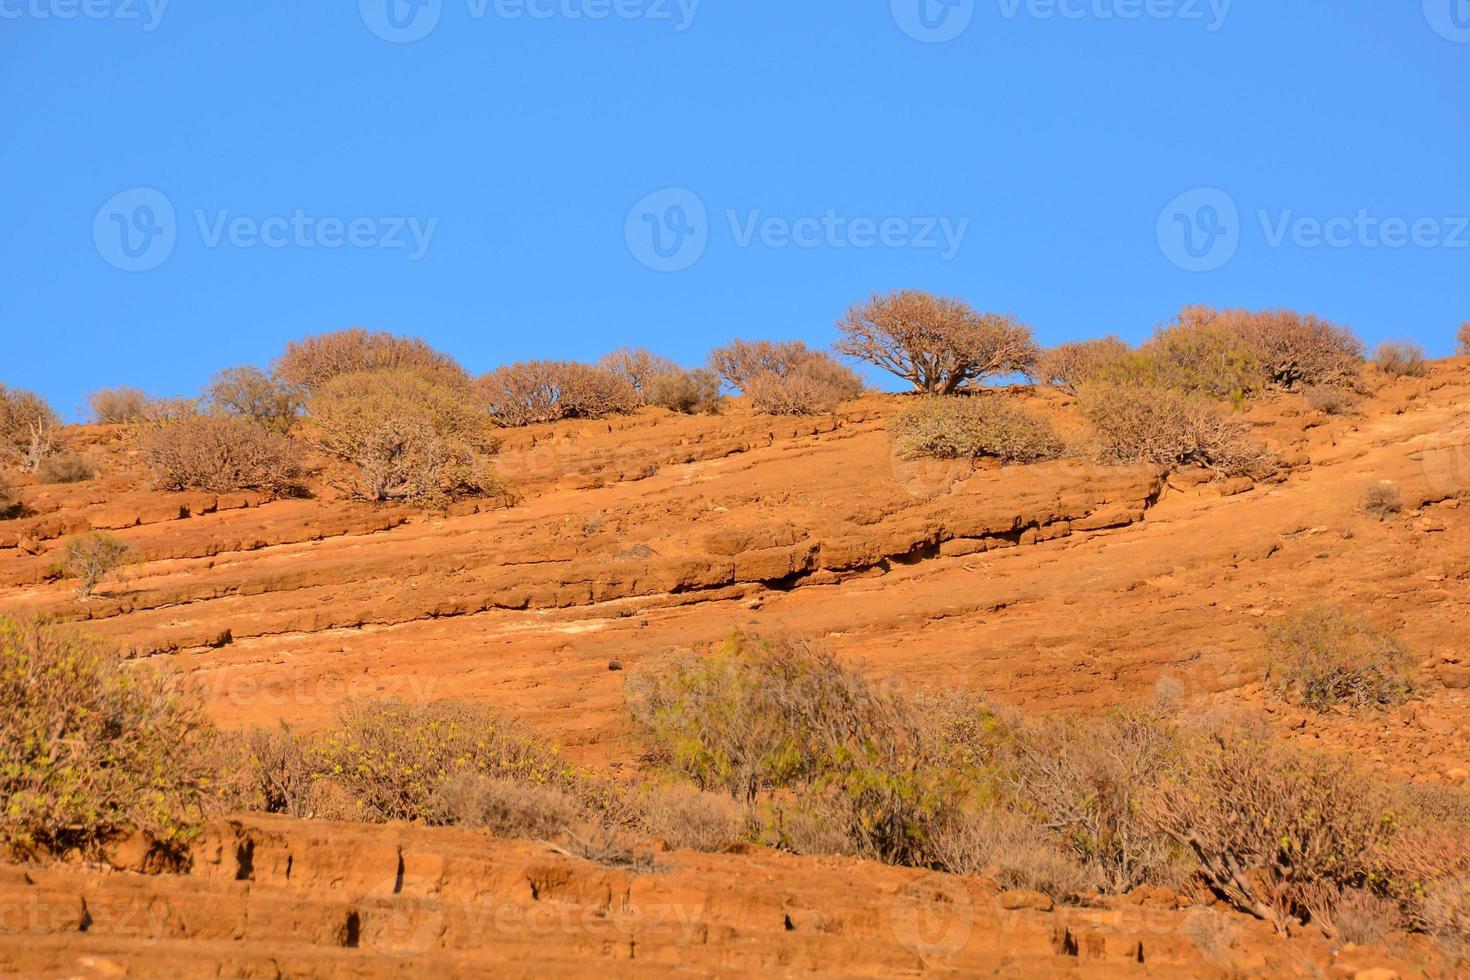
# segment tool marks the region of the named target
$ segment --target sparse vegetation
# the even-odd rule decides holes
[[[9,519],[15,516],[23,508],[18,492],[1,471],[0,473],[0,520]]]
[[[1459,328],[1457,332],[1457,352],[1461,355],[1470,355],[1470,321],[1466,321]]]
[[[36,468],[36,481],[41,484],[70,484],[84,482],[93,478],[95,474],[95,467],[85,458],[75,454],[64,453],[50,455],[44,458]]]
[[[1424,376],[1427,371],[1427,365],[1423,349],[1419,345],[1401,341],[1390,341],[1382,344],[1375,350],[1373,362],[1379,371],[1391,377],[1403,377],[1416,378]]]
[[[88,397],[93,416],[93,420],[100,424],[124,424],[136,422],[142,419],[152,399],[144,392],[134,387],[119,387],[97,391]]]
[[[1264,371],[1257,353],[1237,329],[1215,320],[1182,318],[1180,322],[1161,329],[1140,349],[1101,367],[1095,376],[1097,380],[1135,387],[1166,389],[1213,399],[1230,399],[1238,404],[1264,386]]]
[[[1415,693],[1411,658],[1391,634],[1379,631],[1337,609],[1321,607],[1284,619],[1270,630],[1266,678],[1275,690],[1289,701],[1323,712],[1342,705],[1351,708],[1375,708],[1401,704]]]
[[[1326,386],[1313,386],[1303,389],[1303,395],[1309,407],[1314,410],[1330,416],[1342,415],[1352,411],[1356,404],[1356,400],[1350,392],[1342,388]]]
[[[657,379],[682,372],[682,368],[669,359],[642,348],[622,348],[603,357],[597,362],[596,367],[621,379],[636,391],[644,403],[651,403],[650,388]]]
[[[65,627],[0,615],[0,828],[0,842],[31,856],[61,855],[75,849],[88,856],[121,833],[136,828],[164,849],[180,850],[196,835],[213,785],[212,731],[198,706],[151,669],[128,669],[116,653]]]
[[[491,465],[497,442],[489,416],[474,406],[460,387],[442,384],[417,370],[389,370],[338,377],[324,385],[310,400],[311,435],[316,445],[334,461],[330,477],[336,486],[356,498],[376,502],[400,500],[433,505],[463,495],[499,493],[500,485]]]
[[[1179,319],[1180,324],[1214,324],[1238,335],[1252,352],[1252,357],[1261,370],[1264,386],[1287,390],[1313,386],[1351,387],[1356,383],[1364,358],[1363,345],[1351,331],[1314,316],[1281,309],[1256,312],[1241,310],[1218,311],[1197,305],[1183,311]]]
[[[643,396],[647,404],[658,406],[682,414],[718,414],[721,402],[720,390],[721,386],[720,378],[712,371],[704,369],[680,370],[655,376],[643,391]]]
[[[1037,380],[1043,384],[1056,387],[1075,395],[1082,384],[1096,380],[1130,353],[1130,347],[1116,336],[1080,342],[1065,343],[1043,352],[1038,356],[1035,372]]]
[[[28,470],[35,470],[45,458],[51,454],[56,431],[60,422],[54,411],[35,393],[0,385],[0,461],[17,464]]]
[[[814,357],[821,356],[820,352],[812,350],[800,341],[778,342],[737,340],[714,350],[709,354],[709,366],[728,386],[737,391],[743,391],[750,380],[757,375],[772,374],[784,376],[791,373]]]
[[[519,427],[568,419],[594,419],[635,412],[642,402],[640,394],[626,378],[607,370],[572,361],[527,361],[501,367],[480,379],[478,389],[484,404],[496,423],[505,427]]]
[[[139,451],[157,487],[164,490],[198,489],[216,493],[255,490],[279,494],[290,493],[300,480],[303,456],[299,445],[285,436],[272,432],[243,417],[234,415],[207,414],[186,416],[147,427],[139,438]]]
[[[61,570],[68,578],[77,579],[77,596],[83,600],[90,599],[95,593],[98,586],[125,564],[132,551],[130,546],[113,536],[101,531],[92,531],[69,538],[64,544],[61,562]]]
[[[402,370],[422,373],[445,385],[469,383],[463,370],[451,357],[434,349],[421,339],[351,328],[288,343],[285,351],[272,366],[272,374],[287,385],[314,392],[339,376],[355,373]]]
[[[746,828],[746,812],[730,797],[701,791],[688,785],[655,788],[647,791],[640,803],[640,824],[645,830],[661,838],[672,848],[716,852],[739,839]]]
[[[1084,416],[1094,429],[1096,453],[1101,461],[1112,463],[1150,462],[1164,467],[1201,466],[1227,476],[1258,476],[1273,467],[1269,452],[1251,437],[1250,424],[1227,416],[1205,399],[1170,388],[1108,384],[1090,384],[1081,391],[1080,404]]]
[[[1030,329],[1009,316],[978,312],[961,300],[935,296],[920,291],[906,290],[873,297],[852,307],[837,325],[842,337],[835,346],[839,353],[873,364],[910,382],[916,391],[931,395],[948,395],[1001,375],[1031,373],[1039,354]]]
[[[205,400],[215,411],[243,417],[267,430],[283,435],[288,434],[298,420],[305,405],[305,399],[300,388],[278,378],[274,378],[257,368],[247,366],[228,369],[215,375],[205,393]]]
[[[929,457],[949,459],[990,457],[1010,462],[1030,463],[1057,457],[1064,451],[1064,445],[1046,419],[1013,405],[996,395],[974,395],[925,398],[909,407],[890,424],[893,449],[903,459]]]
[[[554,786],[527,782],[511,778],[496,778],[472,771],[463,771],[452,775],[435,790],[428,806],[429,823],[485,830],[497,836],[548,839],[565,833],[583,819],[581,808],[573,797]]]
[[[1380,484],[1371,487],[1365,492],[1360,505],[1364,513],[1381,520],[1400,514],[1404,508],[1402,488],[1392,484]]]
[[[745,395],[758,413],[773,415],[807,415],[833,411],[841,402],[860,396],[864,384],[856,374],[826,353],[810,349],[803,342],[736,341],[712,352],[710,356],[711,369],[731,387]]]

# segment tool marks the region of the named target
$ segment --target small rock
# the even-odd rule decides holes
[[[1000,894],[999,901],[1002,908],[1008,910],[1030,909],[1042,912],[1050,912],[1054,907],[1054,903],[1051,898],[1040,892],[1028,890],[1007,891]]]
[[[608,665],[608,670],[611,672],[619,672],[623,670],[623,666],[621,662],[613,659]]]
[[[1353,980],[1401,980],[1399,973],[1391,969],[1379,967],[1381,968],[1371,968],[1357,971],[1353,976]]]

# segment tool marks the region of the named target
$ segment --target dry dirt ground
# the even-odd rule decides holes
[[[31,515],[0,523],[0,611],[47,611],[197,681],[221,724],[324,725],[346,698],[458,699],[489,703],[538,729],[576,761],[615,773],[639,766],[622,705],[626,673],[671,651],[716,641],[738,628],[791,631],[823,642],[872,673],[923,686],[973,689],[1025,713],[1092,712],[1164,696],[1184,710],[1261,712],[1281,737],[1346,752],[1396,779],[1463,784],[1469,777],[1470,504],[1470,360],[1438,362],[1425,379],[1378,379],[1353,413],[1328,418],[1287,394],[1251,407],[1249,417],[1288,467],[1262,485],[1069,460],[1019,468],[907,463],[891,457],[885,426],[903,399],[871,395],[830,417],[774,421],[735,408],[721,417],[679,418],[657,409],[609,422],[566,423],[510,433],[501,457],[515,504],[467,503],[439,516],[332,500],[150,492],[120,429],[75,427],[66,442],[104,462],[99,479],[69,487],[22,487]],[[1023,908],[985,883],[841,859],[799,858],[767,852],[667,855],[658,874],[610,872],[530,844],[414,827],[362,827],[245,817],[213,824],[187,876],[152,875],[124,850],[110,866],[0,867],[0,975],[347,975],[660,973],[676,967],[707,975],[750,973],[1243,976],[1455,976],[1463,968],[1417,940],[1378,950],[1335,949],[1318,936],[1280,940],[1262,923],[1145,893],[1096,909]],[[1330,601],[1396,631],[1424,667],[1424,697],[1388,714],[1319,715],[1273,703],[1259,682],[1263,627],[1277,616]],[[86,528],[108,529],[134,547],[140,560],[85,604],[53,572],[62,538]],[[1365,491],[1386,481],[1402,488],[1405,511],[1380,522],[1359,509]],[[1006,395],[1066,418],[1063,396],[1017,388]]]

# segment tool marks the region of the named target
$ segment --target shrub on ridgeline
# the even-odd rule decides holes
[[[1203,397],[1168,388],[1107,383],[1085,385],[1079,397],[1082,413],[1094,431],[1095,452],[1100,461],[1115,464],[1146,462],[1169,468],[1198,465],[1226,476],[1260,476],[1274,468],[1272,456],[1250,436],[1251,427],[1248,422],[1228,416]]]
[[[773,415],[808,415],[831,411],[842,402],[860,396],[864,389],[861,379],[852,371],[825,352],[810,349],[800,341],[781,342],[737,340],[710,353],[710,368],[729,386],[745,395],[758,413]]]
[[[890,430],[894,451],[902,458],[974,459],[988,457],[1010,462],[1029,463],[1055,458],[1064,452],[1065,447],[1047,420],[993,395],[927,397],[907,408],[891,423]]]
[[[1207,319],[1195,321],[1187,318],[1159,330],[1144,346],[1101,367],[1094,377],[1094,381],[1138,388],[1167,389],[1215,399],[1232,399],[1238,403],[1264,387],[1263,370],[1255,350],[1237,330],[1226,324]]]
[[[27,470],[34,470],[51,452],[60,421],[54,411],[38,396],[31,392],[8,387],[0,382],[0,462],[16,464]]]
[[[1400,341],[1390,341],[1382,344],[1374,351],[1373,362],[1379,371],[1391,377],[1405,377],[1416,378],[1423,377],[1427,371],[1427,364],[1423,348],[1416,344]]]
[[[642,348],[622,348],[600,358],[595,367],[621,379],[634,389],[645,403],[649,403],[648,390],[656,378],[681,372],[680,367],[669,359]]]
[[[702,369],[687,370],[677,369],[676,371],[655,376],[643,391],[644,402],[682,414],[718,414],[721,406],[721,380],[713,371]]]
[[[1286,700],[1324,713],[1342,705],[1351,708],[1372,708],[1398,705],[1412,697],[1416,690],[1411,657],[1392,634],[1377,630],[1335,608],[1322,607],[1283,619],[1269,630],[1265,680]]]
[[[776,342],[766,341],[748,341],[738,339],[710,352],[709,367],[731,388],[737,391],[744,391],[746,385],[754,376],[766,374],[786,375],[820,354],[799,341]]]
[[[1129,346],[1116,336],[1080,342],[1065,343],[1044,351],[1038,356],[1035,369],[1036,378],[1042,384],[1059,388],[1075,395],[1081,385],[1095,379],[1131,352]]]
[[[136,422],[142,418],[152,399],[144,392],[134,387],[118,387],[98,391],[89,396],[89,402],[95,422],[101,424],[123,424]]]
[[[132,553],[131,547],[116,537],[101,531],[92,531],[66,539],[63,546],[60,570],[67,577],[77,580],[77,596],[83,600],[91,598],[99,585],[124,565]]]
[[[1457,335],[1457,353],[1461,355],[1470,355],[1470,321],[1467,321],[1458,328]]]
[[[298,443],[240,416],[220,414],[188,415],[146,427],[138,440],[139,453],[150,471],[155,486],[164,490],[202,490],[212,492],[263,491],[275,494],[290,493],[297,485],[302,474],[303,454]]]
[[[478,396],[497,424],[506,427],[519,427],[568,419],[594,419],[635,412],[643,402],[639,392],[627,378],[611,371],[578,362],[536,360],[505,365],[482,377],[477,384]]]
[[[178,692],[152,668],[126,666],[116,652],[63,627],[0,615],[0,801],[0,841],[30,857],[58,856],[74,849],[89,856],[128,830],[139,830],[162,848],[180,852],[198,832],[214,783],[211,728],[198,704]]]
[[[916,391],[932,395],[947,395],[1005,374],[1031,374],[1039,352],[1029,327],[1006,315],[978,312],[961,300],[936,296],[916,290],[902,290],[854,304],[836,326],[843,335],[834,347],[841,354],[876,365],[911,383]]]
[[[416,369],[399,369],[343,375],[332,380],[315,392],[309,403],[313,443],[334,462],[330,477],[335,485],[353,497],[373,502],[402,501],[435,504],[461,496],[499,492],[501,486],[491,463],[498,444],[489,415],[474,405],[468,391],[455,384],[444,384]]]
[[[421,339],[352,328],[311,337],[287,344],[285,351],[272,365],[272,373],[286,384],[311,393],[338,377],[347,374],[401,369],[418,371],[436,378],[443,384],[468,383],[463,369],[448,355],[435,350]]]
[[[305,404],[302,389],[253,367],[246,366],[224,370],[215,375],[205,393],[205,401],[217,412],[243,417],[270,431],[286,435],[299,419]]]

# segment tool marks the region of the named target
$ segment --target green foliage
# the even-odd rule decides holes
[[[903,459],[930,457],[946,459],[992,457],[1011,462],[1031,463],[1057,457],[1064,452],[1064,445],[1046,419],[1009,404],[1000,396],[989,395],[943,396],[922,399],[909,407],[890,424],[891,436],[895,452]]]
[[[128,829],[138,829],[164,848],[181,849],[197,834],[214,781],[213,732],[198,705],[146,666],[128,667],[115,652],[65,628],[0,615],[0,841],[29,855],[60,854],[75,848],[89,854]]]
[[[1377,630],[1335,608],[1320,607],[1282,620],[1270,629],[1267,679],[1281,695],[1292,702],[1324,712],[1340,705],[1356,708],[1398,705],[1411,697],[1416,689],[1410,656],[1391,634]]]

